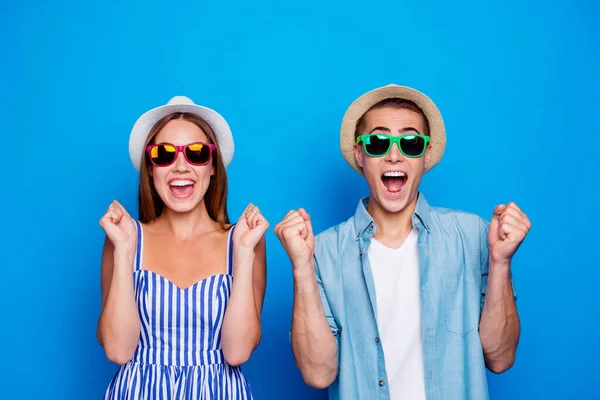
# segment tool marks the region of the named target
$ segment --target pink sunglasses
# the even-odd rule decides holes
[[[179,146],[168,143],[162,143],[150,145],[146,147],[151,163],[156,166],[168,166],[174,163],[179,153],[183,153],[185,158],[190,165],[201,166],[208,164],[211,160],[213,151],[216,149],[216,145],[199,142],[196,142],[185,145]]]

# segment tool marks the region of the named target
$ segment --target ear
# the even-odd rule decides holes
[[[362,168],[364,168],[363,161],[364,161],[363,158],[364,157],[363,150],[361,145],[355,143],[353,146],[353,148],[355,159],[358,165]]]
[[[425,169],[427,169],[429,167],[431,158],[431,144],[428,144],[426,150],[425,149],[424,159]]]
[[[213,164],[211,161],[210,166],[210,175],[211,177],[215,175],[215,169]]]

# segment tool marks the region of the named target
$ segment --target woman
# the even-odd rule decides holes
[[[249,205],[234,226],[230,225],[226,208],[227,180],[225,169],[233,157],[233,139],[227,122],[215,111],[196,105],[186,97],[175,97],[168,104],[149,111],[140,117],[133,128],[130,139],[130,157],[139,173],[139,221],[134,220],[118,202],[113,202],[99,222],[107,236],[102,258],[102,310],[98,325],[98,338],[109,360],[122,365],[107,389],[105,399],[252,399],[250,388],[239,367],[249,359],[261,336],[260,316],[266,287],[265,232],[269,226],[257,207]]]

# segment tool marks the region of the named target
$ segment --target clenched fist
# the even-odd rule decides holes
[[[508,263],[523,241],[528,233],[532,225],[528,218],[514,202],[511,202],[506,205],[499,205],[495,207],[492,219],[489,227],[488,238],[491,260],[498,263]]]
[[[311,264],[314,252],[315,241],[309,214],[304,209],[300,208],[299,210],[291,210],[275,228],[275,233],[282,244],[290,259],[295,267],[301,265]]]
[[[233,236],[234,247],[236,251],[243,250],[253,251],[260,240],[263,237],[269,226],[268,222],[261,213],[258,207],[254,206],[253,204],[249,204],[238,220]]]
[[[99,222],[104,231],[116,250],[134,253],[137,245],[137,229],[134,221],[122,205],[115,200],[111,203],[106,212]]]

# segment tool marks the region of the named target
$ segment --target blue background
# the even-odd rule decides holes
[[[1,2],[0,9],[0,118],[4,149],[2,269],[0,284],[2,363],[0,397],[8,399],[75,399],[100,398],[117,367],[106,360],[94,334],[100,305],[99,268],[103,233],[97,222],[114,197],[136,214],[137,175],[128,158],[128,134],[138,115],[180,93],[221,112],[231,124],[238,149],[228,172],[230,181],[229,211],[234,220],[250,201],[260,206],[273,227],[289,209],[304,206],[312,215],[317,232],[348,218],[367,189],[361,177],[345,164],[339,150],[339,128],[345,108],[361,93],[392,82],[412,86],[428,94],[441,108],[448,129],[448,145],[442,163],[424,178],[422,188],[431,204],[462,209],[490,218],[494,204],[514,200],[528,213],[534,227],[513,262],[523,330],[515,367],[501,376],[488,375],[493,399],[598,399],[595,381],[600,349],[598,232],[599,136],[600,51],[599,6],[593,1],[534,2],[510,0],[492,6],[473,1],[306,2],[130,1],[123,3],[59,1]],[[326,394],[306,387],[295,367],[288,340],[292,303],[292,269],[271,229],[268,233],[268,285],[264,309],[262,342],[245,368],[257,399],[324,399]]]

